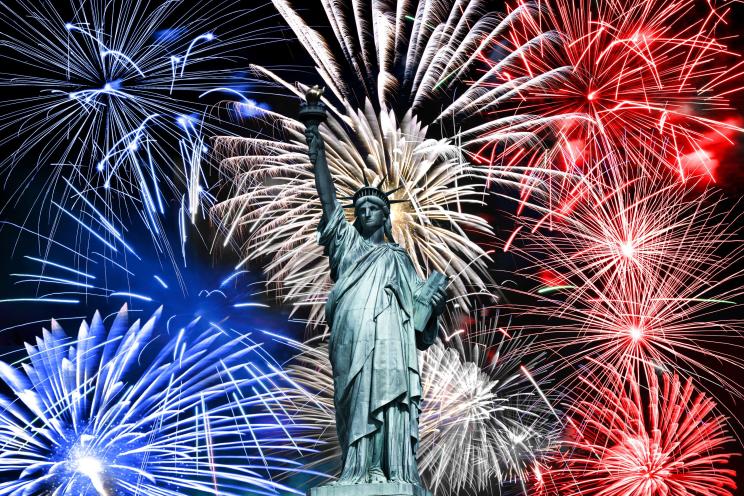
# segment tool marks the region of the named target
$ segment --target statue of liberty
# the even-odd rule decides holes
[[[390,213],[391,204],[401,200],[390,200],[391,193],[380,190],[384,179],[376,186],[365,184],[351,197],[349,206],[340,205],[326,160],[323,142],[318,127],[325,117],[325,106],[320,102],[321,90],[315,87],[307,92],[307,103],[302,106],[299,117],[305,122],[310,161],[314,167],[315,184],[322,204],[323,217],[318,228],[319,241],[328,257],[334,286],[326,303],[326,319],[330,329],[329,351],[333,372],[337,432],[342,452],[342,470],[333,488],[327,486],[310,490],[317,495],[324,488],[336,494],[345,485],[398,483],[411,485],[410,494],[423,494],[416,459],[421,388],[417,352],[431,344],[437,335],[437,321],[445,303],[444,276],[436,271],[426,282],[419,279],[408,253],[393,241]],[[352,491],[359,496],[390,493],[359,486]],[[355,209],[355,222],[346,222],[344,207]]]

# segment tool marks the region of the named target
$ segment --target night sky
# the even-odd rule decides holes
[[[133,242],[141,259],[129,258],[136,276],[126,276],[121,270],[101,274],[110,286],[129,287],[132,292],[141,291],[159,295],[154,302],[137,302],[144,315],[163,303],[187,301],[204,302],[205,312],[216,311],[229,316],[231,323],[281,331],[299,339],[304,335],[304,324],[289,320],[289,310],[259,293],[262,277],[259,265],[248,267],[234,298],[272,305],[270,309],[231,310],[229,306],[216,306],[198,295],[202,288],[216,287],[230,273],[241,258],[235,247],[224,247],[213,241],[219,234],[210,218],[199,219],[183,255],[179,251],[177,209],[180,199],[165,197],[169,212],[164,217],[164,232],[175,248],[182,281],[161,289],[152,279],[152,274],[164,274],[177,280],[169,255],[155,248],[136,211],[124,209],[122,215],[131,225],[126,237]],[[5,166],[0,169],[2,196],[0,203],[0,278],[0,300],[34,296],[41,288],[31,283],[18,283],[24,278],[10,275],[38,271],[38,263],[27,257],[42,258],[50,254],[72,264],[81,261],[58,246],[51,246],[35,233],[54,233],[55,240],[68,246],[77,246],[83,252],[97,243],[80,226],[51,206],[65,191],[62,181],[52,190],[47,185],[54,167],[42,167],[34,172],[37,154],[31,153],[12,168]],[[230,87],[239,88],[254,100],[284,114],[292,114],[300,103],[271,95],[271,89],[251,79],[248,69],[250,63],[272,66],[288,79],[313,84],[320,82],[303,50],[269,5],[255,9],[255,2],[234,3],[234,9],[252,9],[240,15],[224,17],[213,29],[218,39],[223,32],[238,32],[250,21],[252,30],[262,30],[275,40],[249,44],[227,57],[202,63],[201,70],[228,70],[234,79]],[[76,330],[81,318],[89,318],[97,308],[105,315],[117,311],[124,299],[83,296],[79,305],[45,304],[30,302],[0,302],[0,353],[7,362],[23,356],[17,352],[25,341],[31,340],[51,318],[59,319],[68,331]],[[735,146],[722,146],[718,153],[717,184],[725,198],[721,207],[741,212],[744,193],[744,135],[734,136]],[[223,101],[224,95],[208,96],[211,105],[207,119],[229,132],[246,135],[266,130],[254,121],[236,116]],[[503,241],[512,232],[514,204],[494,197],[489,199],[489,208],[478,213],[490,221],[499,240]],[[524,266],[524,262],[512,254],[496,250],[493,269],[497,281],[516,278],[513,273]],[[205,173],[217,199],[224,199],[230,190],[229,180],[216,170],[217,157],[212,151],[205,165]],[[39,90],[22,82],[1,87],[4,98],[34,98]],[[28,67],[10,59],[8,49],[0,42],[1,73],[28,73]],[[712,385],[718,399],[731,412],[738,412],[740,423],[744,403]],[[3,158],[24,144],[8,131],[0,143]],[[738,456],[733,460],[740,492],[744,484],[744,460]],[[722,363],[713,365],[729,377],[738,376],[740,385],[744,379],[741,371]],[[744,120],[744,98],[739,92],[731,118]],[[57,1],[53,4],[63,20],[71,16],[67,2]],[[744,451],[744,427],[731,422],[738,438],[738,452]],[[737,53],[744,51],[744,41],[734,37],[729,43]],[[63,165],[63,175],[77,167],[94,167],[91,163]],[[741,24],[733,22],[727,28],[733,37],[741,30]],[[741,320],[741,306],[737,306],[728,317]],[[15,32],[4,27],[0,32],[0,41]],[[289,358],[287,350],[275,349],[279,358]],[[10,3],[4,3],[5,17],[13,10]],[[177,143],[171,141],[168,145],[174,158]],[[318,7],[308,7],[307,15],[311,17]],[[739,14],[744,14],[744,8],[736,4]],[[501,2],[493,2],[496,10],[502,7]],[[188,259],[187,268],[180,262]],[[320,25],[321,32],[329,27]],[[0,24],[8,20],[2,16]]]

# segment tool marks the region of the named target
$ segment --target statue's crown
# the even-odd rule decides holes
[[[365,174],[364,178],[365,184],[360,188],[351,196],[342,198],[346,200],[351,200],[351,203],[343,206],[345,208],[355,208],[361,199],[367,197],[375,197],[383,201],[389,210],[391,204],[404,202],[406,200],[391,200],[390,195],[403,187],[401,186],[398,187],[386,192],[379,188],[383,184],[387,177],[385,176],[374,186],[369,184]]]

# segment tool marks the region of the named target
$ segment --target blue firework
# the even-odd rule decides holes
[[[9,232],[17,232],[25,251],[16,254],[9,277],[13,284],[5,288],[6,294],[0,297],[0,306],[15,309],[15,323],[7,313],[3,323],[8,328],[44,322],[54,317],[61,321],[82,318],[90,314],[90,307],[112,313],[126,303],[130,312],[152,313],[161,306],[167,332],[173,333],[186,327],[208,328],[216,332],[235,335],[260,325],[274,329],[277,325],[287,326],[285,317],[269,309],[261,295],[264,284],[247,268],[210,260],[209,247],[200,236],[190,236],[185,226],[189,222],[182,209],[172,209],[162,235],[164,242],[150,243],[145,241],[152,233],[141,225],[117,227],[80,192],[75,191],[74,202],[67,208],[55,202],[50,209],[59,218],[53,225],[57,232],[52,235],[7,222],[0,223]]]
[[[19,187],[10,196],[19,201],[28,190],[41,192],[30,200],[43,213],[55,198],[63,204],[73,185],[103,210],[110,220],[120,212],[142,220],[158,236],[170,200],[179,199],[192,223],[212,203],[211,185],[203,167],[208,151],[205,141],[214,131],[227,132],[216,119],[205,118],[205,111],[217,101],[209,94],[246,93],[247,78],[236,70],[246,63],[238,61],[249,47],[272,41],[271,33],[257,24],[265,15],[261,7],[247,9],[234,0],[202,1],[198,6],[179,0],[162,2],[93,0],[57,2],[21,0],[15,7],[0,2],[0,20],[4,27],[0,43],[0,85],[6,96],[0,104],[0,144],[15,150],[0,162],[0,170]]]
[[[27,357],[17,364],[0,363],[0,377],[11,393],[0,397],[0,479],[0,495],[35,495],[47,494],[76,496],[126,494],[177,495],[207,492],[215,494],[276,494],[296,491],[271,480],[273,474],[296,470],[293,462],[268,455],[271,451],[290,448],[300,453],[306,449],[292,435],[293,426],[272,403],[271,391],[284,377],[248,333],[228,338],[208,327],[200,332],[188,327],[173,336],[163,330],[161,309],[146,320],[129,323],[126,305],[107,324],[98,312],[89,323],[83,322],[76,336],[69,335],[55,322],[33,344],[26,344]]]
[[[113,223],[90,199],[91,191],[83,192],[70,185],[69,206],[53,203],[55,235],[8,223],[4,226],[16,229],[28,249],[13,260],[12,294],[0,301],[8,317],[29,309],[33,318],[48,322],[50,317],[59,317],[34,345],[27,345],[27,357],[15,364],[0,364],[0,375],[11,394],[0,399],[0,481],[0,494],[46,494],[69,495],[140,494],[169,495],[209,493],[229,494],[294,492],[275,481],[275,476],[304,472],[295,462],[273,455],[290,449],[292,459],[311,451],[303,439],[292,436],[298,427],[286,414],[276,393],[287,378],[272,350],[254,338],[257,329],[275,326],[274,316],[255,294],[256,282],[247,269],[232,267],[223,270],[204,261],[199,238],[187,238],[185,209],[166,210],[172,218],[164,224],[163,239],[177,242],[151,243],[142,240],[153,234],[140,224]],[[56,322],[91,314],[89,308],[103,308],[101,315],[116,315],[110,325],[98,314],[74,336],[67,335]],[[145,317],[131,325],[126,322],[131,314]],[[110,312],[126,304],[125,310]]]

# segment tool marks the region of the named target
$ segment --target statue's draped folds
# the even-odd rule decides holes
[[[346,483],[367,482],[369,467],[380,466],[391,480],[420,484],[415,456],[418,439],[418,423],[421,388],[417,358],[415,331],[413,327],[414,295],[422,284],[407,253],[395,243],[373,243],[364,239],[353,225],[346,221],[342,208],[337,203],[335,211],[319,225],[319,241],[325,248],[335,285],[328,298],[326,316],[331,330],[329,348],[335,387],[334,397],[338,435],[342,451],[342,472],[339,480]],[[436,326],[435,316],[427,325]]]

